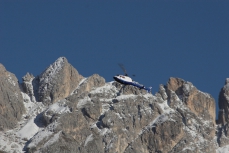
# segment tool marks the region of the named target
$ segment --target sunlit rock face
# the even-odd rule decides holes
[[[44,103],[45,104],[51,104],[61,99],[65,98],[78,86],[80,82],[83,78],[73,66],[69,64],[66,58],[64,57],[60,57],[52,64],[41,74],[36,78],[38,82],[39,86],[38,89],[38,101],[40,101]]]
[[[215,152],[216,148],[214,139],[215,135],[215,102],[213,98],[209,94],[199,91],[192,83],[179,78],[170,78],[165,87],[165,90],[161,91],[166,91],[168,96],[167,100],[170,107],[178,112],[182,118],[184,133],[185,133],[181,140],[170,152],[184,152],[188,151],[195,152]]]
[[[194,87],[192,83],[184,81],[183,79],[177,78],[170,78],[167,84],[167,87],[168,91],[172,91],[176,93],[179,98],[181,98],[181,99],[189,109],[199,117],[203,118],[205,120],[212,120],[212,121],[215,125],[215,101],[210,94],[205,93],[200,91],[195,87]]]
[[[25,111],[24,105],[23,104],[23,100],[18,82],[17,78],[16,77],[13,73],[8,72],[2,64],[0,64],[0,131],[13,128],[17,125],[18,121],[21,119],[22,115]]]

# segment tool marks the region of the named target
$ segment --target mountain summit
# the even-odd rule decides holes
[[[175,78],[171,77],[165,85],[160,84],[158,92],[154,95],[145,91],[129,85],[123,85],[117,82],[106,82],[104,78],[96,74],[88,77],[84,77],[69,63],[65,57],[60,57],[43,72],[39,75],[35,77],[28,72],[22,79],[22,83],[18,83],[17,79],[14,74],[8,72],[2,64],[0,64],[0,152],[19,153],[25,152],[32,153],[61,153],[65,152],[72,153],[85,153],[89,152],[100,153],[150,153],[192,153],[221,153],[229,151],[228,120],[229,79],[226,79],[226,84],[221,90],[219,96],[219,119],[216,123],[215,101],[210,94],[198,90],[192,83],[179,78]]]

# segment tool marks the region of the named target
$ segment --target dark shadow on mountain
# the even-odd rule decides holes
[[[34,78],[32,82],[33,88],[34,96],[37,102],[38,100],[39,102],[39,96],[38,92],[39,86],[39,76],[38,76]]]
[[[43,112],[39,114],[38,114],[34,120],[34,123],[40,128],[45,127],[45,122],[46,122],[44,118],[43,117]]]
[[[25,145],[22,150],[23,151],[26,153],[30,152],[29,151],[28,146],[31,142],[32,140],[32,138],[26,142]]]
[[[119,101],[116,99],[112,99],[113,104],[114,103],[118,103]]]

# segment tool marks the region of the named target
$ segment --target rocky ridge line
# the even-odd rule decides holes
[[[80,75],[68,62],[66,58],[60,57],[40,75],[35,77],[28,73],[23,78],[23,82],[21,85],[22,92],[21,96],[26,110],[17,128],[9,127],[10,131],[7,131],[0,136],[6,142],[0,141],[0,150],[11,152],[22,152],[22,150],[29,152],[115,152],[153,152],[172,153],[179,152],[183,153],[192,152],[208,152],[213,153],[222,151],[229,143],[227,140],[227,130],[228,124],[227,111],[227,94],[228,86],[227,81],[221,92],[224,97],[220,99],[220,116],[219,121],[215,124],[215,100],[208,94],[200,91],[191,83],[179,78],[170,78],[167,84],[159,86],[159,90],[155,95],[149,94],[132,86],[124,86],[116,82],[112,82],[106,83],[104,78],[96,74],[86,78]],[[1,69],[0,74],[7,70]],[[13,84],[12,81],[10,86],[14,88]],[[5,80],[10,79],[7,76]]]

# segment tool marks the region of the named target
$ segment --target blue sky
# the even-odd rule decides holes
[[[147,86],[153,86],[153,93],[157,92],[159,84],[164,84],[168,81],[169,77],[178,77],[191,82],[199,89],[212,95],[217,103],[219,92],[229,74],[228,66],[229,62],[229,1],[193,0],[161,1],[119,0],[101,0],[95,1],[91,0],[77,1],[26,0],[17,1],[9,0],[0,0],[0,61],[7,69],[15,74],[19,80],[28,72],[32,73],[34,76],[38,75],[44,70],[60,56],[65,56],[68,60],[83,76],[87,77],[95,73],[97,73],[102,76],[108,81],[112,81],[112,77],[117,74],[123,73],[118,63],[124,64],[128,73],[136,75],[135,80]]]

